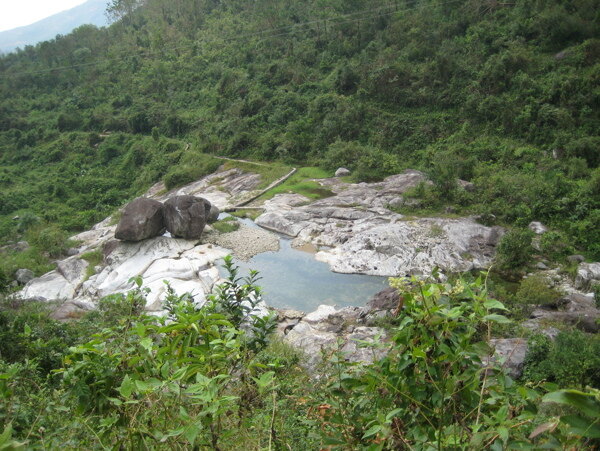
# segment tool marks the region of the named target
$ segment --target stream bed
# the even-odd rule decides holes
[[[351,306],[363,306],[375,294],[388,286],[387,277],[372,276],[357,274],[344,274],[332,272],[327,264],[316,260],[313,253],[293,248],[291,239],[280,235],[280,249],[275,252],[264,252],[256,255],[246,262],[234,258],[235,265],[240,266],[240,276],[247,276],[250,269],[259,271],[260,279],[257,284],[262,288],[263,298],[268,305],[277,308],[292,309],[308,312],[314,311],[320,304],[335,305],[340,307]],[[248,226],[259,227],[250,220],[244,219],[239,221]],[[227,275],[221,266],[220,270],[223,277]]]

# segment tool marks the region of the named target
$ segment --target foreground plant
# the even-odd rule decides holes
[[[398,323],[391,333],[392,350],[380,361],[365,367],[348,362],[340,352],[333,361],[333,372],[317,411],[324,444],[332,447],[375,450],[392,449],[504,449],[511,448],[532,449],[576,442],[582,437],[594,438],[575,429],[576,434],[568,434],[556,416],[553,427],[534,428],[545,418],[538,411],[543,395],[532,387],[517,385],[491,357],[492,351],[487,343],[493,325],[509,322],[506,317],[498,313],[506,309],[501,303],[488,297],[485,280],[480,278],[473,282],[458,281],[451,285],[413,279],[391,279],[391,285],[401,292]],[[548,396],[547,402],[565,398]]]

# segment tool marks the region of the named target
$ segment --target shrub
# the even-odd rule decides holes
[[[562,294],[558,291],[549,285],[548,279],[542,275],[536,274],[523,279],[516,294],[517,302],[533,305],[555,305]]]
[[[527,229],[512,229],[503,236],[498,246],[496,260],[500,269],[504,270],[513,271],[517,270],[529,263],[533,251],[532,240],[534,233]]]
[[[541,335],[536,335],[529,340],[529,347],[525,362],[525,367],[523,378],[530,381],[538,382],[544,380],[555,383],[562,387],[581,387],[589,386],[600,388],[600,337],[575,330],[576,331],[562,331],[553,342],[548,337]]]

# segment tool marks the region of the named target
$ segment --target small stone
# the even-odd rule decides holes
[[[78,255],[79,251],[77,248],[69,248],[68,250],[67,248],[66,255],[69,256],[73,256]]]
[[[335,177],[341,177],[348,176],[352,173],[351,172],[350,170],[346,168],[341,167],[337,169],[335,173]]]
[[[536,234],[540,235],[546,233],[549,229],[543,224],[540,222],[534,221],[529,224],[528,228],[534,232]]]
[[[538,262],[536,265],[536,268],[542,270],[546,270],[548,269],[547,265],[542,262]]]
[[[18,269],[15,274],[15,280],[19,283],[23,285],[24,285],[35,277],[34,272],[28,269],[22,268],[23,269]]]
[[[577,264],[581,263],[585,261],[585,257],[584,256],[579,254],[574,254],[576,255],[571,255],[567,257],[567,261],[571,263]]]

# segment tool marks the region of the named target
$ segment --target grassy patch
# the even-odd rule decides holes
[[[223,219],[212,224],[212,227],[216,230],[221,233],[229,233],[235,231],[239,229],[240,225],[235,217],[230,216]]]
[[[224,164],[224,169],[227,170],[236,168],[246,172],[259,174],[261,177],[261,182],[256,189],[264,189],[272,183],[285,175],[291,171],[292,167],[279,163],[255,163],[232,161],[226,161]]]
[[[92,251],[86,253],[81,256],[82,259],[87,261],[89,264],[86,270],[85,280],[88,280],[91,276],[95,274],[95,267],[100,264],[103,260],[103,255],[101,249],[96,250]]]
[[[240,209],[229,213],[233,216],[240,218],[247,218],[253,220],[253,221],[264,212],[263,211],[262,209]]]
[[[270,190],[260,198],[266,200],[270,199],[277,194],[288,193],[295,193],[303,195],[310,199],[316,200],[332,196],[334,194],[328,189],[323,187],[312,179],[326,178],[332,176],[329,172],[317,167],[302,167],[287,180],[282,184]]]

